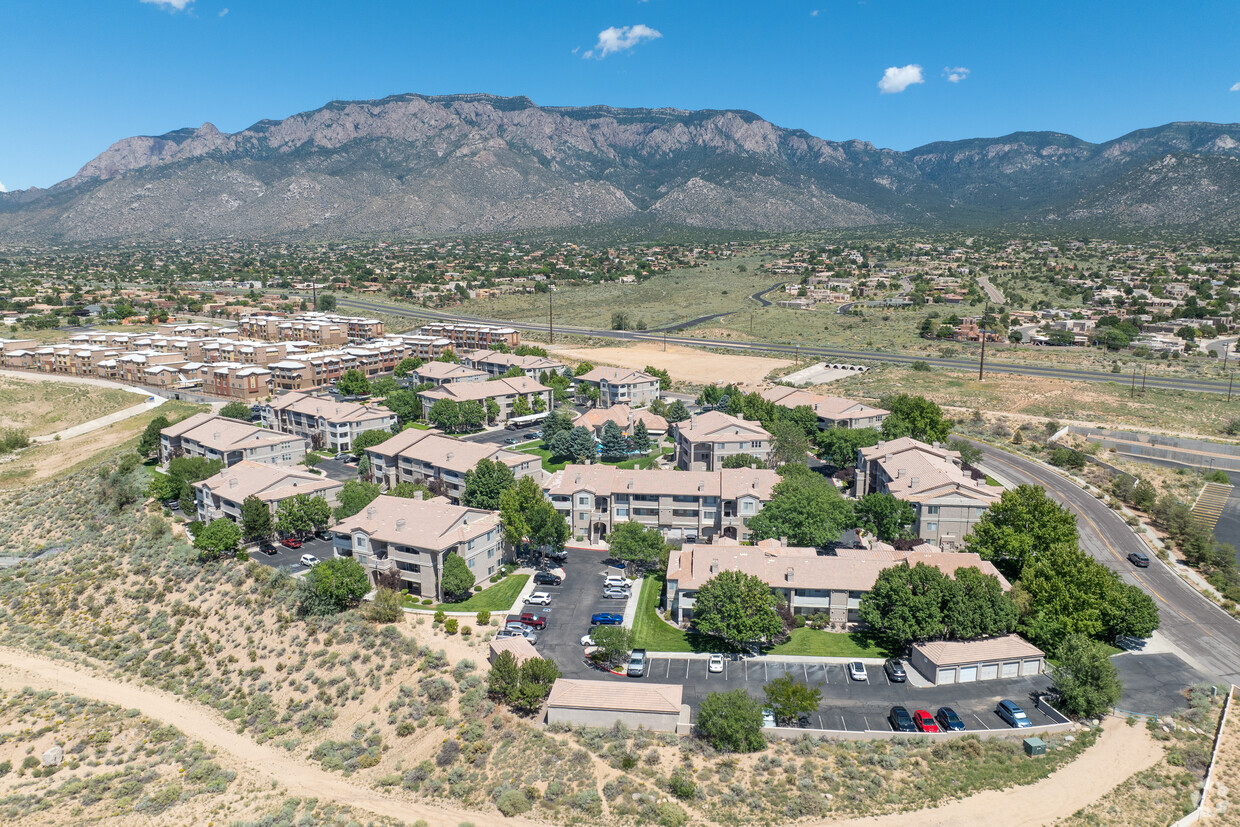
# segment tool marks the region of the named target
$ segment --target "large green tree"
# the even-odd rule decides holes
[[[786,537],[791,545],[805,547],[822,547],[838,539],[840,532],[853,525],[853,507],[851,502],[843,498],[830,481],[800,465],[790,464],[783,467],[784,478],[774,486],[771,500],[748,522],[755,540]]]
[[[742,689],[725,692],[713,692],[708,694],[699,707],[695,726],[699,735],[710,743],[716,751],[745,753],[759,751],[765,748],[766,742],[762,734],[762,717],[761,704]]]
[[[484,458],[475,467],[466,472],[461,500],[462,505],[469,507],[490,510],[499,509],[501,494],[516,483],[514,472],[505,463]]]
[[[784,675],[765,684],[764,689],[768,707],[772,709],[777,720],[785,723],[797,721],[801,714],[807,714],[817,711],[821,698],[821,690],[799,682],[788,676]]]
[[[276,507],[275,528],[284,535],[300,537],[329,524],[332,517],[331,509],[324,497],[311,495],[302,493],[280,501]]]
[[[844,428],[832,428],[820,432],[816,438],[821,458],[825,461],[839,467],[854,467],[857,463],[858,449],[875,445],[881,440],[882,436],[877,429],[869,428],[852,429]]]
[[[197,532],[194,538],[194,545],[200,552],[201,560],[215,560],[225,555],[234,554],[238,551],[242,537],[240,528],[234,523],[227,519],[218,519],[212,521]]]
[[[372,447],[382,444],[392,437],[392,433],[385,429],[371,429],[361,433],[353,440],[352,447],[352,451],[353,455],[360,458],[365,454],[366,449]]]
[[[942,606],[942,617],[947,637],[962,640],[968,640],[1010,633],[1017,627],[1018,613],[1016,604],[1004,590],[998,578],[971,567],[961,567],[956,569],[952,578],[946,578]]]
[[[1117,703],[1122,693],[1122,686],[1117,670],[1104,645],[1083,635],[1071,635],[1062,642],[1057,651],[1057,665],[1052,678],[1055,689],[1060,693],[1063,712],[1079,717],[1091,717],[1105,714]]]
[[[423,411],[422,403],[417,391],[400,389],[392,392],[383,400],[382,405],[397,415],[401,427],[421,419]]]
[[[352,557],[327,559],[312,567],[301,580],[299,587],[299,611],[304,615],[323,616],[337,613],[356,606],[370,589],[370,583],[364,568]]]
[[[338,498],[338,505],[335,511],[336,520],[341,520],[361,512],[365,507],[382,493],[378,484],[360,480],[351,480],[344,483]]]
[[[1070,512],[1050,499],[1042,486],[1021,485],[1016,488],[1005,491],[998,502],[991,505],[966,539],[969,549],[1013,574],[1021,571],[1028,562],[1053,546],[1065,544],[1075,546],[1077,539],[1076,519]]]
[[[919,563],[911,568],[902,564],[882,570],[873,588],[862,596],[859,608],[859,617],[871,628],[880,631],[901,647],[911,642],[928,640],[943,637],[947,629],[943,616],[943,605],[948,578],[936,568]]]
[[[268,504],[253,494],[245,498],[241,505],[241,523],[243,536],[250,540],[267,540],[273,532],[274,526],[271,512]]]
[[[627,521],[618,524],[607,537],[610,557],[632,564],[639,569],[662,569],[667,563],[668,546],[661,532],[655,527],[647,527],[635,521]]]
[[[924,397],[905,394],[899,394],[881,398],[880,406],[891,412],[882,425],[882,436],[889,440],[907,436],[925,443],[943,442],[950,431],[950,422],[944,418],[942,410],[938,405]]]
[[[460,429],[462,421],[460,407],[455,401],[448,399],[439,399],[434,402],[426,413],[427,420],[437,427],[446,432],[453,432]]]
[[[628,447],[628,441],[618,424],[610,420],[605,423],[602,431],[600,451],[602,458],[606,460],[621,460],[627,455]]]
[[[886,542],[910,536],[909,528],[916,519],[916,512],[912,503],[897,498],[887,493],[871,493],[861,497],[854,505],[854,513],[857,526],[873,533],[881,540]]]
[[[445,599],[454,602],[465,599],[469,594],[475,582],[475,577],[464,558],[454,553],[449,553],[444,559],[441,581],[442,589]]]
[[[160,445],[160,432],[171,424],[168,418],[161,413],[149,422],[139,440],[138,451],[145,456],[148,456],[156,451]]]
[[[251,414],[251,408],[243,402],[237,400],[233,400],[224,405],[218,414],[223,417],[242,420],[247,420]]]
[[[605,662],[613,666],[624,663],[629,657],[633,648],[634,640],[632,629],[619,625],[595,627],[590,633],[591,640],[601,651]]]
[[[770,429],[772,437],[772,445],[769,457],[769,462],[772,467],[777,467],[787,463],[805,463],[807,453],[810,447],[810,439],[801,426],[794,422],[786,421],[780,421],[772,424]]]
[[[633,450],[643,455],[651,449],[651,440],[648,429],[643,419],[638,419],[634,427],[632,435],[630,437],[630,442]]]
[[[769,586],[762,578],[735,570],[726,570],[718,573],[699,587],[695,597],[694,622],[699,631],[718,637],[736,646],[745,646],[774,639],[783,632],[783,623],[777,611],[778,599]]]

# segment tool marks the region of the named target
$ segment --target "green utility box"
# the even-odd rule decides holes
[[[1023,740],[1025,753],[1029,756],[1045,755],[1046,751],[1046,744],[1040,737],[1030,737]]]

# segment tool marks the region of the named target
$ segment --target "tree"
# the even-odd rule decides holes
[[[512,406],[512,416],[517,417],[527,416],[531,414],[532,410],[525,395],[517,395],[514,400]]]
[[[1058,650],[1058,664],[1053,675],[1053,685],[1062,697],[1062,709],[1069,714],[1081,717],[1092,717],[1104,714],[1112,708],[1122,695],[1122,686],[1115,665],[1110,659],[1106,647],[1100,643],[1082,635],[1072,635],[1064,640]]]
[[[882,430],[883,437],[888,440],[908,436],[925,443],[943,442],[946,438],[950,429],[950,422],[944,418],[940,406],[923,397],[903,394],[881,398],[880,405],[891,413],[883,423]]]
[[[253,494],[245,498],[241,505],[241,522],[243,537],[252,540],[265,540],[270,537],[274,529],[271,511],[268,504]]]
[[[461,361],[453,349],[449,347],[444,349],[435,360],[442,363],[453,363],[455,364]]]
[[[235,400],[227,403],[220,410],[219,415],[223,417],[242,420],[248,420],[251,414],[251,407],[240,401]]]
[[[392,623],[404,616],[401,604],[401,594],[394,589],[384,587],[376,588],[373,600],[365,608],[363,614],[370,621],[380,623]]]
[[[321,312],[334,312],[337,308],[337,301],[336,296],[332,293],[325,293],[317,297],[317,309]]]
[[[485,400],[485,409],[487,421],[489,423],[494,422],[502,411],[497,401],[493,398],[489,398]]]
[[[769,456],[770,467],[777,467],[786,463],[805,463],[810,444],[810,440],[801,426],[793,422],[781,421],[773,424],[771,428],[772,440],[772,446]]]
[[[791,464],[784,466],[788,471],[783,480],[775,485],[771,499],[749,523],[755,540],[786,537],[791,545],[804,547],[822,547],[838,539],[840,532],[854,524],[852,503],[841,496],[832,483],[801,465]]]
[[[819,431],[819,425],[818,416],[810,406],[801,405],[790,409],[786,408],[781,409],[779,416],[780,421],[789,422],[797,425],[809,439],[813,439]]]
[[[324,616],[337,613],[357,605],[370,588],[370,583],[364,568],[357,560],[351,557],[327,559],[312,567],[299,584],[299,610],[303,615]]]
[[[661,532],[655,527],[647,527],[633,520],[619,523],[608,536],[609,553],[611,557],[633,564],[639,570],[665,567],[667,559],[668,546]]]
[[[911,568],[903,564],[884,569],[876,580],[874,587],[862,596],[859,608],[859,617],[870,627],[885,634],[899,647],[915,641],[922,641],[942,637],[946,630],[942,610],[948,578],[936,568],[920,563]]]
[[[960,567],[955,570],[954,577],[945,580],[942,607],[942,618],[947,638],[969,640],[1006,634],[1014,630],[1018,620],[1018,610],[1012,598],[1005,593],[997,577],[986,574],[975,568]]]
[[[306,494],[298,494],[277,503],[275,527],[283,535],[300,537],[328,524],[331,519],[330,507],[322,496],[313,496]]]
[[[916,519],[916,510],[912,504],[886,493],[871,493],[861,497],[854,505],[854,512],[857,526],[866,529],[885,542],[910,536],[909,528]]]
[[[366,395],[371,393],[371,385],[369,380],[360,370],[351,369],[344,372],[337,381],[336,386],[338,392],[345,396]]]
[[[567,444],[568,456],[579,462],[584,462],[596,458],[596,443],[591,430],[583,426],[576,426],[568,433]]]
[[[1160,625],[1159,612],[1153,598],[1136,585],[1124,583],[1117,577],[1111,582],[1103,606],[1103,619],[1109,641],[1121,636],[1142,639],[1148,638]]]
[[[631,629],[618,625],[613,626],[597,626],[590,632],[590,636],[595,646],[599,648],[605,663],[615,666],[624,663],[629,657],[633,648],[633,634]]]
[[[201,481],[213,476],[223,469],[224,465],[222,460],[210,460],[200,457],[182,457],[173,458],[168,464],[168,474],[188,484]]]
[[[731,644],[740,646],[772,640],[783,632],[783,622],[776,610],[778,600],[768,584],[761,577],[734,570],[726,570],[718,573],[699,588],[695,598],[694,621],[698,631],[716,636]]]
[[[392,437],[392,433],[385,429],[370,429],[359,434],[354,439],[352,445],[352,451],[353,455],[360,458],[365,455],[366,449],[383,443]]]
[[[577,365],[573,372],[574,377],[579,377],[588,373],[594,369],[594,365],[584,360]]]
[[[170,420],[161,413],[148,423],[139,441],[138,450],[143,456],[148,456],[156,451],[160,445],[160,432],[164,429],[170,427]]]
[[[670,423],[674,424],[689,419],[690,415],[683,401],[679,399],[675,399],[668,407],[664,417]]]
[[[627,455],[628,447],[627,440],[619,426],[616,422],[609,420],[603,426],[601,440],[601,457],[606,460],[617,460],[622,459]]]
[[[149,496],[162,501],[180,499],[184,482],[175,477],[157,472],[152,472],[147,491]]]
[[[381,489],[378,484],[360,480],[351,480],[344,483],[338,499],[339,504],[335,511],[336,519],[341,520],[359,513],[371,502],[381,494]]]
[[[467,507],[489,510],[499,509],[500,498],[504,491],[516,484],[515,476],[511,468],[502,462],[483,458],[474,468],[466,472],[461,500],[461,504]]]
[[[640,454],[645,454],[651,449],[651,442],[648,430],[644,420],[639,418],[630,437],[630,443],[633,450]]]
[[[713,692],[708,694],[699,707],[696,725],[697,733],[705,739],[718,751],[743,753],[760,751],[765,748],[766,742],[762,734],[762,713],[760,703],[743,690],[739,689],[726,692]]]
[[[374,395],[384,397],[397,390],[399,386],[393,377],[384,376],[374,379],[371,383],[371,391]]]
[[[515,708],[527,712],[537,711],[549,695],[553,685],[563,674],[553,660],[539,657],[528,659],[520,665],[520,683],[512,703]]]
[[[852,429],[842,428],[832,428],[820,432],[815,439],[823,460],[839,467],[852,467],[856,465],[860,448],[876,445],[882,438],[879,430],[871,428]]]
[[[391,496],[409,499],[415,499],[420,492],[425,499],[431,493],[428,487],[420,482],[407,481],[403,481],[398,483],[386,493]]]
[[[722,469],[753,468],[763,467],[764,463],[761,459],[751,454],[744,453],[730,455],[724,458],[721,464]]]
[[[966,539],[970,551],[976,552],[984,559],[993,561],[1012,572],[1019,572],[1035,556],[1058,544],[1068,544],[1074,546],[1077,541],[1076,519],[1070,512],[1049,498],[1044,487],[1031,485],[1021,485],[1003,493],[999,501],[989,508]]]
[[[397,415],[399,422],[402,427],[421,418],[423,405],[420,398],[415,391],[401,389],[388,394],[381,404]]]
[[[772,710],[777,720],[783,722],[796,721],[800,715],[812,713],[817,710],[821,699],[821,691],[799,682],[786,675],[768,682],[764,687],[767,704]]]
[[[481,428],[485,422],[486,412],[482,403],[474,400],[464,400],[458,406],[461,427],[465,430],[476,430]]]
[[[1134,486],[1132,493],[1132,504],[1138,509],[1148,513],[1153,509],[1157,501],[1157,492],[1152,483],[1148,480],[1142,479]]]
[[[962,462],[971,466],[975,466],[983,459],[983,453],[982,449],[971,443],[963,439],[953,439],[948,442],[947,446],[949,450],[958,452]]]
[[[234,554],[238,551],[241,540],[241,529],[234,523],[227,519],[217,519],[212,521],[195,534],[194,545],[201,552],[200,557],[204,560],[215,560],[225,555]]]
[[[423,365],[423,361],[419,358],[415,357],[406,357],[398,363],[393,372],[395,377],[400,378],[404,378],[415,371]]]
[[[426,414],[427,420],[445,432],[452,432],[461,428],[461,415],[458,403],[447,398],[436,400]]]
[[[1075,470],[1083,469],[1087,461],[1087,455],[1081,451],[1069,447],[1059,446],[1053,449],[1049,462],[1054,466]]]
[[[542,435],[545,444],[550,442],[558,433],[571,431],[573,427],[573,417],[563,412],[556,411],[551,413],[543,420]]]
[[[520,667],[512,652],[506,650],[500,652],[493,661],[487,675],[487,693],[493,699],[507,704],[511,703],[517,692],[520,682]]]
[[[464,558],[454,553],[449,553],[444,559],[443,570],[441,576],[442,592],[446,601],[455,602],[468,596],[475,582],[475,577]]]

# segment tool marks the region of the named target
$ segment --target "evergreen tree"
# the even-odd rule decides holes
[[[607,460],[616,460],[624,458],[627,453],[627,441],[618,425],[613,421],[607,421],[603,428],[601,442],[601,456]]]
[[[264,540],[270,537],[274,528],[271,512],[267,504],[255,495],[250,495],[243,500],[241,507],[241,524],[244,537],[251,540]]]
[[[639,453],[644,454],[650,450],[651,446],[651,442],[648,430],[644,420],[638,419],[630,439],[631,444],[633,449]]]

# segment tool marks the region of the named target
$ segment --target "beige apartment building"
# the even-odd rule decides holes
[[[716,537],[745,540],[749,534],[747,523],[770,499],[779,475],[769,469],[728,469],[710,472],[696,471],[620,469],[609,465],[569,465],[553,474],[545,489],[553,505],[565,515],[574,535],[596,541],[609,534],[620,523],[634,521],[659,529],[669,541],[706,541]]]
[[[222,518],[241,523],[241,505],[249,496],[255,496],[267,504],[273,513],[280,502],[300,494],[323,497],[330,505],[335,505],[344,483],[314,473],[302,467],[284,467],[268,465],[243,460],[207,479],[193,484],[195,490],[199,521],[206,522]]]
[[[447,339],[457,353],[482,349],[491,349],[502,343],[511,350],[519,346],[519,333],[514,329],[507,327],[478,324],[430,323],[417,330],[419,335],[440,339]]]
[[[880,428],[891,412],[843,397],[821,395],[786,386],[777,386],[760,391],[762,398],[788,410],[803,406],[811,408],[817,417],[820,429],[839,428]]]
[[[431,361],[423,364],[413,373],[418,384],[428,383],[437,386],[460,382],[485,382],[489,377],[488,373],[460,364]]]
[[[676,425],[676,444],[677,466],[683,470],[710,471],[722,468],[722,463],[727,457],[739,454],[749,454],[766,463],[773,445],[771,435],[758,422],[753,422],[718,411],[708,411]]]
[[[453,500],[459,500],[464,491],[465,475],[484,459],[502,463],[511,469],[516,478],[532,476],[541,483],[543,476],[540,457],[534,455],[508,450],[495,444],[465,441],[446,436],[438,431],[426,431],[410,428],[367,450],[371,471],[371,481],[390,488],[401,482],[419,482],[427,485]]]
[[[165,464],[174,457],[187,456],[222,460],[226,468],[245,460],[268,465],[289,466],[302,463],[308,448],[307,440],[303,437],[258,427],[245,422],[208,413],[197,413],[161,431],[160,453],[161,463]]]
[[[390,433],[397,425],[397,416],[389,410],[378,406],[338,401],[328,396],[318,396],[300,392],[289,392],[261,406],[260,413],[265,427],[305,437],[312,447],[336,453],[350,450],[356,437],[365,431],[378,430]]]
[[[594,369],[576,378],[577,387],[589,386],[597,389],[599,394],[598,407],[608,407],[619,404],[627,404],[633,406],[646,406],[660,397],[660,379],[642,371],[604,366]]]
[[[540,380],[543,373],[564,373],[567,365],[554,359],[530,355],[525,356],[491,350],[477,350],[466,354],[461,357],[463,364],[492,376],[500,376],[515,367],[521,370],[531,379]]]
[[[904,437],[859,449],[854,494],[858,497],[871,493],[887,493],[913,504],[917,514],[913,530],[919,538],[949,550],[957,549],[988,508],[999,500],[1002,488],[987,485],[984,479],[976,480],[961,468],[959,453]]]
[[[447,555],[456,554],[465,560],[476,581],[483,580],[496,573],[504,561],[506,550],[500,518],[497,513],[453,505],[443,498],[425,500],[394,497],[382,495],[370,503],[362,512],[338,522],[333,528],[334,552],[337,557],[352,557],[362,564],[376,585],[384,578],[399,577],[400,586],[412,595],[442,600],[441,576]]]
[[[454,402],[475,401],[484,405],[488,399],[494,399],[499,406],[499,414],[495,421],[504,422],[513,416],[512,408],[518,397],[523,397],[535,412],[540,406],[535,400],[541,400],[541,411],[553,410],[553,390],[526,376],[516,378],[498,379],[492,381],[451,383],[421,392],[419,396],[426,411],[439,399],[448,399]]]

